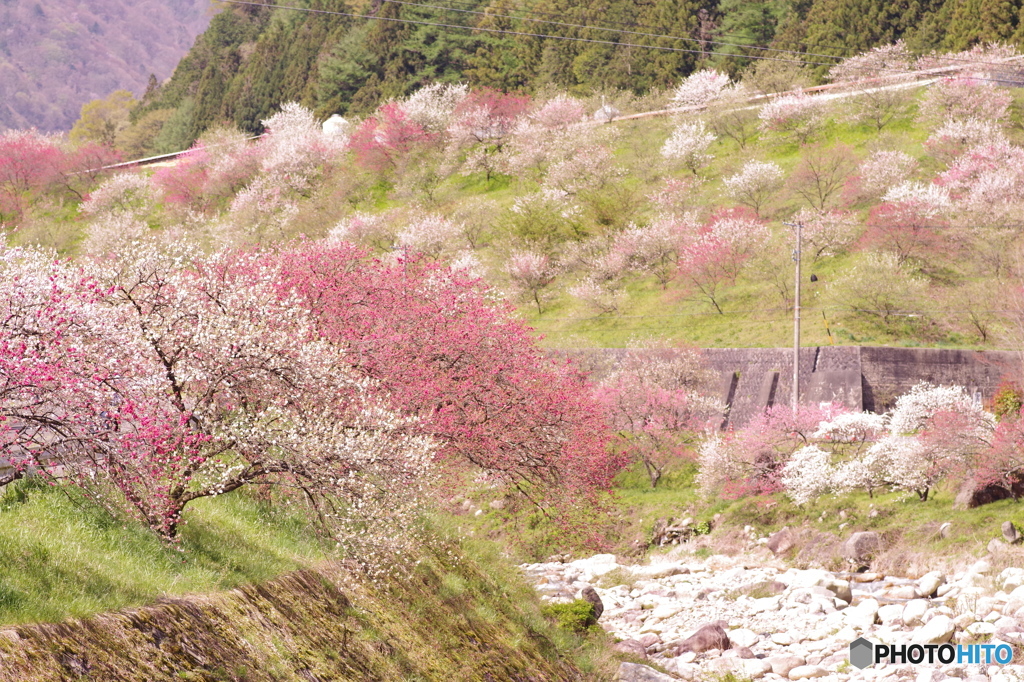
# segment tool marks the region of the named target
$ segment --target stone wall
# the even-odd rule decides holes
[[[884,412],[892,406],[896,398],[921,382],[962,385],[985,402],[990,401],[1003,377],[1021,375],[1022,361],[1020,353],[1007,351],[976,351],[968,350],[845,346],[802,347],[800,354],[800,397],[803,402],[839,401],[851,409]],[[793,350],[788,348],[712,348],[702,350],[709,364],[720,375],[719,396],[729,407],[722,421],[722,428],[741,427],[766,408],[774,405],[791,403]],[[598,376],[614,363],[622,349],[600,349],[571,353]]]

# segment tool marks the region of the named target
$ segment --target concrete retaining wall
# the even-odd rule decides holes
[[[801,402],[840,401],[855,410],[867,410],[880,413],[891,408],[896,399],[921,381],[943,385],[960,384],[984,401],[989,402],[1003,377],[1022,375],[1021,353],[1006,351],[985,351],[883,347],[830,346],[802,348],[800,354]],[[722,428],[743,426],[767,407],[791,402],[793,349],[777,348],[714,348],[702,350],[710,366],[720,375],[719,395],[730,408],[723,416]],[[599,375],[614,363],[622,349],[601,349],[573,353],[584,365]]]

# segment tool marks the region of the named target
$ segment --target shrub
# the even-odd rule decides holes
[[[578,599],[572,602],[548,604],[542,607],[542,613],[547,617],[556,621],[559,627],[574,633],[584,633],[596,626],[597,622],[593,605],[585,600]]]

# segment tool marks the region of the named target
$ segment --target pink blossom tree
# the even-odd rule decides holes
[[[557,267],[546,255],[531,251],[516,251],[510,255],[506,268],[509,277],[513,285],[520,295],[532,299],[536,305],[538,314],[542,313],[542,293],[554,280],[558,273]]]
[[[974,118],[965,119],[948,119],[938,126],[925,142],[925,148],[934,157],[944,163],[949,164],[959,156],[973,147],[984,144],[993,143],[998,144],[1005,141],[1004,135],[998,125],[990,121],[984,121]]]
[[[846,59],[830,69],[829,78],[835,83],[844,83],[857,94],[850,102],[854,119],[868,122],[880,131],[897,118],[906,114],[912,99],[912,88],[904,86],[913,79],[914,59],[901,39],[893,44],[876,47],[864,53]]]
[[[969,119],[992,122],[1000,122],[1006,119],[1012,98],[1007,89],[995,87],[992,83],[965,76],[955,76],[943,79],[929,88],[919,107],[919,115],[924,120],[936,124],[950,119],[962,121]]]
[[[633,458],[643,463],[652,487],[656,487],[667,466],[684,457],[694,433],[703,429],[710,418],[721,414],[723,406],[711,396],[713,377],[696,351],[685,349],[662,349],[642,346],[628,351],[616,358],[613,369],[604,375],[595,388],[595,395],[605,408],[619,447]]]
[[[867,222],[867,229],[863,237],[864,245],[885,249],[894,253],[901,265],[912,259],[922,259],[941,250],[944,243],[940,229],[947,224],[942,212],[949,206],[948,194],[939,186],[907,183],[889,191],[885,197],[885,202],[872,209]]]
[[[903,151],[875,151],[859,165],[859,185],[870,198],[879,198],[893,187],[899,185],[908,180],[918,167],[918,161]]]
[[[415,258],[389,264],[366,262],[364,253],[348,244],[307,244],[283,254],[285,291],[297,294],[314,317],[316,336],[344,348],[351,367],[373,382],[373,391],[384,396],[400,415],[417,419],[416,431],[430,436],[437,444],[439,458],[453,467],[467,467],[536,500],[588,503],[595,493],[606,490],[623,461],[606,449],[604,424],[598,405],[588,397],[590,389],[578,368],[544,354],[506,309],[489,304],[479,282],[463,273]]]
[[[759,220],[731,212],[725,212],[716,216],[705,226],[698,228],[697,232],[680,247],[678,274],[700,297],[706,299],[719,314],[723,313],[720,303],[722,287],[733,284],[758,241],[767,237],[766,227]]]
[[[420,145],[429,143],[435,137],[408,116],[398,103],[390,103],[384,105],[373,115],[364,120],[354,131],[349,143],[357,162],[365,168],[378,172],[398,170],[402,159]]]
[[[457,107],[447,131],[449,141],[448,154],[456,155],[468,148],[463,164],[463,173],[484,172],[487,180],[502,169],[501,154],[504,145],[516,124],[526,113],[530,104],[530,97],[503,93],[489,88],[470,92]]]
[[[33,196],[49,188],[60,178],[64,155],[56,141],[33,130],[29,131],[10,130],[0,134],[0,221],[17,219],[22,216]]]
[[[826,105],[824,100],[800,92],[795,94],[782,96],[770,101],[761,108],[759,115],[761,130],[774,134],[783,140],[803,144],[819,133],[825,121]]]

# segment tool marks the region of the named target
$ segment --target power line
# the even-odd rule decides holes
[[[389,3],[442,10],[477,15],[506,18],[571,28],[605,31],[645,37],[663,38],[673,40],[687,41],[700,44],[708,44],[747,48],[771,52],[813,56],[831,59],[844,59],[835,55],[831,55],[774,48],[743,43],[735,43],[712,40],[703,40],[696,38],[644,32],[626,29],[570,23],[558,21],[526,18],[511,15],[475,10],[471,10],[440,6],[406,0],[381,0]]]
[[[757,45],[752,43],[729,43],[660,34],[642,34],[638,35],[650,35],[667,38],[747,48],[821,57],[831,59],[846,59],[844,56],[798,50],[788,50]],[[462,11],[489,16],[536,21],[528,18],[482,11],[459,10],[451,7],[435,6],[408,1],[394,0],[381,0],[401,4],[417,5],[445,10]],[[957,62],[999,66],[1004,62],[982,61],[965,57],[942,56],[935,58],[946,62]],[[624,22],[605,19],[603,23],[638,28],[646,28],[656,30],[664,30],[662,26],[657,26],[635,22]],[[513,10],[530,14],[536,14],[544,16],[564,16],[563,14],[543,11],[518,5],[512,5]],[[841,50],[854,56],[861,54],[852,47],[833,45],[822,46],[830,49]],[[452,4],[476,7],[480,5],[464,0],[448,0]],[[587,25],[583,28],[603,30],[618,31],[618,29]],[[724,56],[748,58],[748,55],[724,53]],[[738,36],[742,34],[719,32],[716,36]],[[808,41],[797,41],[797,44],[806,45]]]
[[[396,17],[386,17],[364,14],[262,3],[246,0],[220,0],[226,4],[261,7],[325,15],[339,16],[444,28],[483,32],[575,42],[647,49],[669,52],[704,55],[708,54],[733,55],[712,50],[702,50],[642,44],[535,33],[523,31],[512,31],[500,29],[407,19]],[[808,65],[832,66],[834,62],[818,62],[777,57],[752,55],[748,58],[770,61]]]

